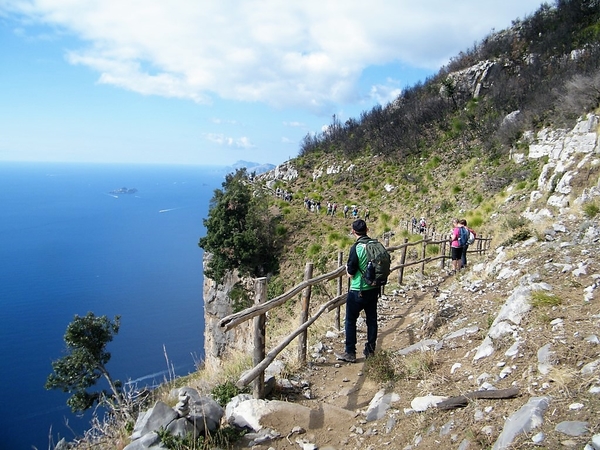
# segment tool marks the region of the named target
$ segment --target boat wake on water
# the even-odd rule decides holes
[[[176,208],[172,208],[159,210],[159,213],[163,213],[172,211],[180,209],[182,209],[182,207],[178,207]]]

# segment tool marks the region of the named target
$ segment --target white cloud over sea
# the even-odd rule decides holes
[[[335,104],[350,104],[360,102],[363,95],[384,103],[397,96],[406,83],[398,73],[386,83],[373,84],[369,91],[360,93],[356,86],[366,67],[396,64],[435,71],[461,50],[465,50],[494,29],[509,27],[513,19],[522,18],[536,10],[541,2],[528,0],[471,0],[418,2],[406,0],[287,1],[263,0],[234,1],[152,0],[0,0],[0,15],[20,20],[25,28],[15,28],[14,33],[65,34],[71,36],[73,45],[64,51],[69,64],[86,66],[97,74],[97,81],[142,94],[193,100],[201,104],[212,104],[217,98],[235,101],[258,102],[279,108],[297,108],[318,113]],[[33,23],[39,26],[36,30],[26,28]]]

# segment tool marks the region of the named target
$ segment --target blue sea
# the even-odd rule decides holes
[[[69,394],[43,389],[46,378],[52,371],[51,362],[65,355],[64,332],[76,313],[81,316],[90,311],[97,315],[121,316],[120,331],[106,348],[113,356],[106,366],[113,378],[140,386],[156,384],[169,377],[170,366],[178,377],[194,371],[197,363],[203,359],[202,251],[196,244],[205,231],[203,225],[214,189],[221,186],[226,169],[191,166],[44,164],[24,163],[0,163],[0,383],[3,393],[0,403],[0,417],[5,431],[0,439],[1,449],[48,449],[51,441],[55,443],[63,437],[70,441],[89,427],[90,414],[77,418],[65,403]],[[109,194],[124,187],[138,191],[130,194]]]

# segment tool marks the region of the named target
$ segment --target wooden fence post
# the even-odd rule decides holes
[[[304,289],[302,297],[300,316],[300,325],[303,325],[308,319],[310,301],[311,291],[311,286],[309,285]],[[306,330],[300,334],[299,339],[298,357],[301,364],[305,364],[307,357],[307,341],[308,331]],[[312,278],[313,268],[313,263],[308,262],[305,267],[304,281],[308,281]]]
[[[422,259],[423,261],[421,265],[421,274],[423,275],[425,272],[425,266],[426,260],[425,262],[426,255],[426,251],[428,239],[425,237],[422,242]]]
[[[253,362],[254,366],[258,365],[264,358],[266,353],[265,348],[265,333],[266,315],[262,314],[253,319],[254,323],[254,341]],[[267,281],[266,277],[256,279],[255,287],[255,304],[264,303],[267,299],[267,291],[266,287]],[[264,371],[253,381],[253,394],[254,398],[260,399],[264,398]]]
[[[400,263],[401,266],[398,271],[398,284],[401,285],[403,280],[404,264],[405,264],[407,251],[408,246],[406,245],[403,248]],[[404,244],[408,243],[408,238],[404,238]]]
[[[341,329],[341,323],[340,318],[341,308],[342,307],[338,306],[335,311],[335,325],[337,330],[340,331]],[[340,296],[342,294],[343,284],[343,276],[340,276],[337,280],[337,296]],[[339,251],[338,254],[338,267],[341,267],[343,263],[343,252]]]
[[[446,250],[446,246],[447,242],[446,240],[442,240],[441,254],[442,256],[440,265],[440,269],[443,270],[445,268]]]

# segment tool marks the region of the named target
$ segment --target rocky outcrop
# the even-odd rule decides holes
[[[295,168],[289,160],[277,166],[273,169],[257,177],[257,181],[258,180],[264,181],[267,187],[272,188],[274,184],[278,181],[291,181],[298,178],[298,172],[296,168]]]
[[[538,179],[538,189],[530,193],[531,206],[523,212],[523,216],[532,221],[551,218],[564,211],[571,206],[583,204],[600,195],[600,180],[597,169],[600,164],[597,132],[600,119],[596,114],[589,114],[586,118],[581,118],[572,130],[562,130],[544,129],[536,133],[528,133],[523,137],[524,142],[529,142],[529,150],[527,154],[513,152],[511,156],[516,163],[523,162],[526,158],[537,159],[544,157],[548,159]],[[591,175],[598,177],[595,184],[588,181]],[[545,204],[539,204],[545,200]]]
[[[452,81],[456,92],[464,96],[477,98],[481,95],[481,91],[486,88],[491,73],[498,68],[503,66],[500,63],[488,60],[479,62],[475,65],[460,71],[453,72],[448,75],[448,79]],[[446,89],[442,86],[442,94],[447,95]]]
[[[219,367],[223,358],[232,351],[239,351],[245,353],[251,353],[253,348],[252,331],[252,321],[248,321],[226,332],[219,327],[218,322],[224,317],[233,313],[232,305],[230,294],[233,289],[242,289],[250,295],[253,291],[252,280],[241,279],[235,271],[227,274],[222,284],[217,284],[211,279],[205,276],[203,289],[205,326],[204,335],[205,364],[211,367]],[[205,252],[203,263],[204,271],[211,256]]]
[[[200,396],[196,390],[188,387],[174,390],[171,394],[179,400],[173,409],[163,402],[159,401],[151,408],[138,416],[131,438],[131,443],[124,448],[128,450],[162,449],[166,448],[161,442],[159,435],[163,430],[174,436],[183,438],[191,435],[195,439],[219,428],[224,412],[223,408],[210,397]]]

